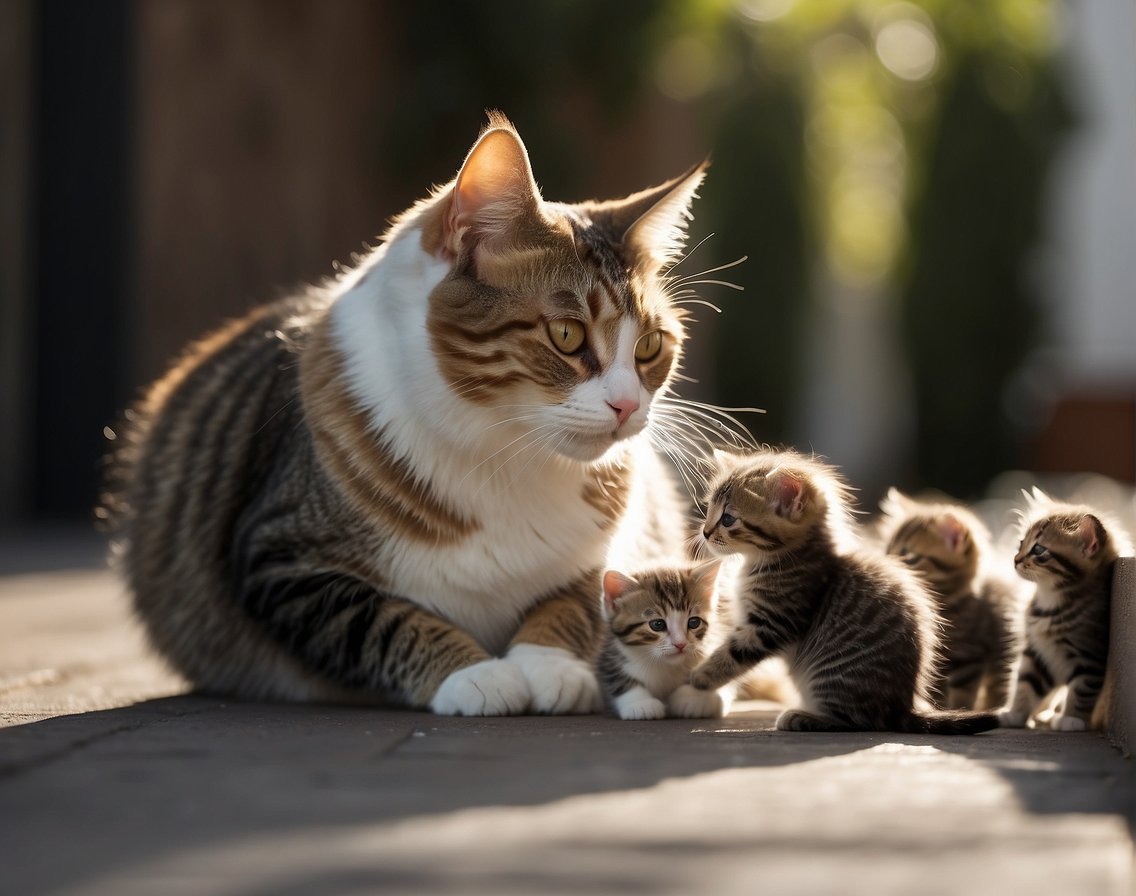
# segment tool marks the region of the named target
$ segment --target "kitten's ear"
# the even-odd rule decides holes
[[[915,509],[916,502],[894,487],[890,487],[880,504],[881,511],[886,515],[895,518],[901,517]]]
[[[444,247],[451,256],[457,257],[463,248],[472,248],[479,244],[493,245],[506,239],[513,233],[516,222],[525,216],[538,215],[541,197],[533,176],[526,148],[515,130],[501,114],[491,113],[489,127],[480,137],[470,151],[455,181],[449,210],[445,223]]]
[[[693,569],[691,573],[691,585],[692,591],[698,601],[705,603],[713,603],[716,595],[716,585],[722,562],[719,558],[702,564]]]
[[[615,570],[609,570],[605,572],[603,579],[604,606],[609,614],[614,610],[615,605],[628,589],[637,585],[635,580]]]
[[[1082,551],[1087,558],[1093,558],[1101,549],[1104,539],[1104,528],[1098,518],[1091,514],[1085,514],[1082,518],[1078,527],[1077,534],[1080,540]]]
[[[690,207],[705,176],[709,163],[703,161],[678,178],[661,185],[630,196],[614,210],[613,219],[617,228],[623,230],[622,244],[634,254],[656,269],[677,261],[685,245],[687,226],[692,217]]]
[[[773,487],[774,501],[774,508],[778,515],[794,521],[800,517],[807,499],[805,482],[786,472],[770,473]]]
[[[735,466],[736,460],[736,455],[721,448],[715,447],[712,450],[713,457],[716,464],[720,469],[729,469]]]
[[[965,545],[967,532],[967,528],[964,523],[951,513],[946,513],[939,518],[937,527],[939,534],[943,541],[953,553],[958,553]]]
[[[1035,485],[1030,490],[1022,489],[1022,494],[1025,499],[1027,506],[1031,512],[1036,511],[1038,508],[1047,507],[1053,504],[1052,499],[1044,492],[1039,487]]]

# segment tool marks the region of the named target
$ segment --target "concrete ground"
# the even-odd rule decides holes
[[[772,730],[775,707],[751,703],[724,720],[626,723],[606,717],[465,719],[347,707],[248,704],[193,695],[146,653],[119,589],[88,542],[42,542],[7,542],[0,553],[0,658],[0,894],[21,894],[424,894],[694,893],[705,894],[1047,894],[1107,896],[1132,893],[1133,765],[1099,735],[1000,731],[974,737],[786,734]]]

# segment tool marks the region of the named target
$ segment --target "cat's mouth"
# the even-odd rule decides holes
[[[569,458],[591,463],[600,460],[614,447],[623,443],[641,432],[642,428],[633,428],[625,426],[611,431],[586,431],[569,432],[557,447],[558,451]]]

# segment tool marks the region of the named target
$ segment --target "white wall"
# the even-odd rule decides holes
[[[1129,0],[1090,0],[1067,5],[1066,33],[1070,83],[1079,122],[1054,170],[1048,227],[1051,255],[1043,269],[1054,320],[1053,349],[1061,364],[1061,384],[1067,388],[1136,385],[1136,4]]]

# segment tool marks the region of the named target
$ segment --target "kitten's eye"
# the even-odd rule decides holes
[[[1034,557],[1041,558],[1049,553],[1048,549],[1039,543],[1035,543],[1029,552],[1029,555]]]
[[[733,525],[737,522],[737,518],[728,513],[723,513],[720,522],[721,525],[727,528]]]
[[[665,632],[667,629],[666,621],[662,619],[651,619],[648,624],[650,629],[655,632]]]
[[[699,617],[695,616],[689,619],[687,624],[689,629],[693,630],[699,628],[703,624],[703,620]]]
[[[650,361],[657,357],[661,350],[663,342],[663,335],[661,331],[653,331],[642,336],[638,341],[635,347],[635,357],[637,361],[645,363]]]
[[[919,555],[909,552],[904,552],[901,556],[901,560],[906,564],[910,566],[917,565],[921,558]]]
[[[548,326],[549,337],[555,347],[564,354],[570,355],[579,351],[584,344],[586,335],[584,325],[575,319],[564,318],[551,321]]]

